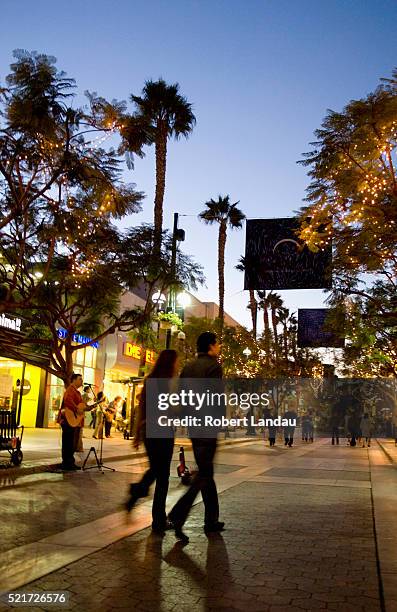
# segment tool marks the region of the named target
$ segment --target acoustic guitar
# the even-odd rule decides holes
[[[89,406],[83,402],[78,404],[76,412],[69,408],[65,407],[62,409],[64,413],[65,418],[68,424],[72,427],[81,427],[83,422],[84,414],[85,411],[90,411],[98,405],[106,401],[105,397]]]

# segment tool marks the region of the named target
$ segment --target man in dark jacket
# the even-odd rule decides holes
[[[188,490],[180,499],[172,509],[168,517],[175,529],[176,538],[188,543],[188,537],[181,531],[199,490],[202,494],[205,510],[205,520],[204,529],[205,533],[218,532],[223,530],[225,524],[219,521],[219,506],[216,485],[213,477],[214,471],[213,462],[217,445],[217,437],[213,430],[207,435],[203,429],[190,432],[194,456],[198,467],[198,471],[193,480]],[[219,355],[221,347],[217,340],[216,334],[209,332],[204,332],[197,339],[197,358],[186,364],[181,373],[181,379],[222,379],[222,368],[217,359]],[[219,391],[220,385],[214,384],[213,388]]]

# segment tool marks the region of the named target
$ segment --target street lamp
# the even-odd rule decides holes
[[[153,303],[157,305],[160,310],[162,304],[166,301],[166,296],[158,291],[152,295],[152,299]]]
[[[156,306],[157,313],[161,311],[162,307],[162,304],[165,303],[166,299],[165,295],[157,291],[152,296],[152,301]],[[157,325],[157,338],[159,338],[160,332],[160,323],[158,320]]]
[[[183,293],[178,294],[177,299],[177,304],[184,309],[188,307],[190,305],[191,301],[189,294],[185,292],[181,292]]]
[[[252,353],[252,352],[247,346],[243,351],[243,353],[247,359],[249,358]]]

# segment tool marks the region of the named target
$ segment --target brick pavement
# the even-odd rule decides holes
[[[272,479],[271,471],[283,469],[288,476],[283,483],[277,482],[277,474],[272,482],[256,482],[255,478],[228,489],[220,495],[222,515],[228,528],[222,535],[206,538],[202,531],[202,504],[195,506],[188,523],[187,532],[191,539],[188,546],[182,547],[169,532],[163,540],[151,535],[148,529],[140,531],[30,584],[28,588],[37,590],[66,589],[71,595],[69,610],[106,610],[131,609],[153,611],[179,610],[183,611],[230,610],[270,611],[302,610],[379,611],[383,609],[379,590],[370,483],[366,480],[369,474],[368,453],[365,449],[333,448],[319,446],[300,458],[292,448],[281,455],[284,467],[272,468],[271,463],[266,463],[268,479]],[[312,484],[313,474],[320,478],[323,472],[336,475],[341,486]],[[252,460],[258,461],[259,445],[252,444]],[[226,463],[229,450],[221,453],[222,461]],[[236,460],[249,456],[249,450],[245,450]],[[28,610],[52,609],[43,607]]]

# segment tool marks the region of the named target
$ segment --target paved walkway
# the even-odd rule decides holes
[[[21,475],[33,474],[40,472],[50,471],[53,466],[61,462],[61,432],[60,427],[54,428],[31,428],[25,429],[22,443],[23,461],[19,467],[12,466],[8,452],[3,451],[0,456],[0,487],[7,480],[17,479]],[[144,450],[137,452],[133,450],[131,440],[125,440],[121,432],[112,431],[112,438],[103,440],[103,455],[106,460],[122,460],[128,457],[135,458],[145,456]],[[92,438],[93,429],[86,427],[83,433],[83,443],[84,451],[75,455],[77,462],[83,462],[91,447],[95,447],[99,456],[100,441]],[[241,429],[230,433],[226,440],[223,435],[219,442],[220,446],[250,441]],[[181,444],[186,448],[191,448],[191,443],[186,437],[175,440],[175,445]],[[95,462],[93,454],[91,454],[86,465],[91,465]]]
[[[163,539],[150,535],[150,500],[139,504],[129,525],[120,509],[127,482],[137,478],[146,467],[140,458],[111,463],[118,471],[113,473],[40,474],[4,490],[2,510],[9,514],[5,525],[18,523],[18,528],[9,527],[1,543],[0,590],[66,590],[71,595],[67,610],[127,610],[167,611],[248,610],[252,611],[329,610],[397,611],[397,531],[395,527],[395,513],[397,498],[397,467],[376,442],[370,449],[331,446],[328,440],[320,440],[311,445],[300,444],[290,450],[278,445],[273,451],[260,442],[221,448],[217,456],[217,477],[222,517],[228,529],[223,534],[206,538],[202,530],[202,505],[199,499],[186,525],[190,543],[183,548],[170,533]],[[173,503],[185,489],[172,477],[169,503]],[[42,606],[28,610],[49,610],[54,608]]]

